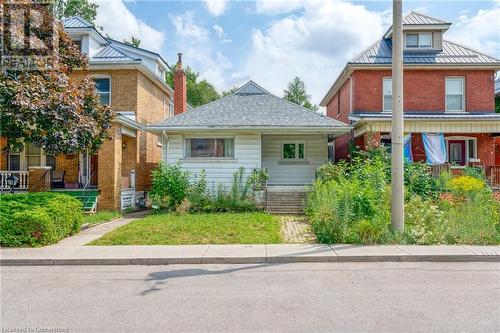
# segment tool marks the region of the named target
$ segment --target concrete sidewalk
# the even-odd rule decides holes
[[[311,244],[242,245],[198,245],[176,246],[91,246],[69,245],[65,243],[41,248],[0,248],[0,264],[4,266],[21,265],[152,265],[175,264],[211,264],[226,263],[235,264],[268,263],[317,262],[404,262],[427,261],[450,262],[483,262],[487,261],[500,262],[500,246],[386,246],[333,245]]]

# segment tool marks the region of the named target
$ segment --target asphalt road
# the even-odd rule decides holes
[[[326,264],[238,265],[113,266],[1,267],[1,332],[14,332],[16,328],[31,332],[121,332],[320,332],[333,331],[412,332],[457,331],[500,332],[500,263],[331,263]]]

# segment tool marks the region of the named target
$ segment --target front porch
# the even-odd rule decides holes
[[[72,195],[85,197],[85,208],[104,210],[123,210],[135,206],[138,199],[143,202],[144,184],[138,184],[136,174],[139,164],[138,158],[139,154],[138,133],[140,129],[115,123],[112,127],[110,133],[112,139],[104,143],[96,154],[85,153],[58,155],[54,156],[48,155],[39,147],[28,143],[19,152],[1,152],[0,157],[0,193],[6,193],[11,190],[6,181],[8,176],[13,175],[19,179],[18,186],[14,188],[15,192],[30,191],[42,191],[46,190],[61,191]],[[6,140],[2,137],[0,150],[5,147]],[[90,197],[94,198],[96,203],[86,203]],[[44,171],[34,174],[31,169],[39,169]]]

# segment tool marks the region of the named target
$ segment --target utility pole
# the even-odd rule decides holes
[[[391,165],[392,169],[391,196],[391,223],[393,230],[400,231],[404,231],[404,172],[403,147],[404,143],[403,132],[403,70],[402,47],[403,38],[402,27],[402,0],[393,0],[393,22],[392,45],[392,127],[391,138],[392,154]]]

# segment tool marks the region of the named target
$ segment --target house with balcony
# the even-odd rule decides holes
[[[111,139],[103,144],[96,154],[81,153],[53,156],[45,154],[41,148],[27,142],[21,151],[1,152],[0,163],[0,190],[4,191],[8,190],[5,178],[14,172],[21,180],[18,190],[27,190],[30,186],[28,177],[29,169],[41,168],[49,171],[45,173],[50,179],[46,180],[54,190],[59,190],[81,192],[82,188],[94,190],[89,209],[119,210],[134,205],[149,188],[151,184],[150,173],[161,158],[162,146],[158,136],[143,130],[145,125],[159,122],[173,115],[173,90],[166,84],[165,77],[170,65],[157,53],[120,42],[104,36],[91,24],[80,17],[73,17],[63,20],[64,29],[75,43],[89,59],[90,71],[85,73],[76,71],[72,74],[72,79],[78,80],[89,74],[94,80],[101,102],[110,106],[117,114],[110,131]],[[6,141],[4,137],[0,142],[4,149]]]
[[[476,166],[484,169],[487,175],[496,177],[496,181],[500,182],[500,168],[495,160],[495,140],[500,134],[500,114],[495,113],[495,76],[500,67],[500,60],[458,43],[446,40],[446,31],[450,28],[451,23],[412,11],[403,18],[403,63],[404,129],[407,139],[407,158],[416,161],[425,161],[435,166],[442,166],[457,172],[467,166]],[[347,63],[322,100],[320,105],[326,107],[327,115],[355,127],[351,133],[333,141],[335,160],[349,158],[349,143],[353,142],[361,148],[383,144],[390,146],[391,140],[392,83],[391,76],[392,52],[392,26],[381,38],[353,59]]]

